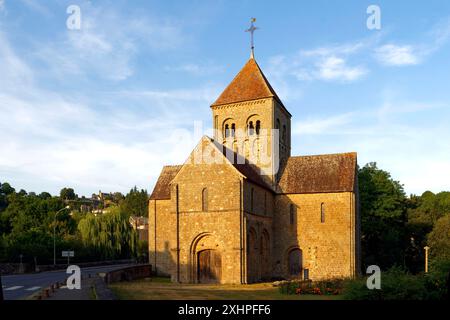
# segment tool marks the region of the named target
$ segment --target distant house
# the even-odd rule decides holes
[[[147,241],[148,239],[148,218],[144,217],[135,216],[131,216],[129,220],[130,223],[133,228],[133,229],[137,230],[138,234],[138,237],[140,241]]]

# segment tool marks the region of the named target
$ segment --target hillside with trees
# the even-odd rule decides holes
[[[61,263],[61,250],[76,250],[75,261],[80,262],[137,258],[146,254],[146,244],[140,243],[135,230],[130,224],[130,215],[144,215],[147,209],[147,202],[148,196],[146,190],[139,190],[135,187],[125,196],[115,193],[107,208],[93,212],[82,210],[88,199],[79,197],[72,188],[63,188],[58,196],[53,196],[46,192],[37,194],[23,190],[17,191],[7,182],[0,184],[0,262],[18,263],[21,255],[24,263],[43,265],[53,263],[53,232],[55,232],[57,258]]]

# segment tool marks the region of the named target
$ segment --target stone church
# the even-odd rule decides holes
[[[243,284],[276,279],[319,279],[355,276],[359,270],[359,226],[357,160],[357,153],[291,156],[291,115],[270,84],[255,60],[252,52],[251,58],[211,106],[214,137],[204,136],[183,164],[163,167],[149,200],[149,260],[158,275],[170,275],[173,281],[185,283],[224,283]]]

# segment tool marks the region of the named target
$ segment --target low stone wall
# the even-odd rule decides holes
[[[110,283],[124,281],[130,281],[143,278],[150,277],[152,273],[152,266],[149,264],[134,266],[108,272],[105,274],[104,279],[106,283]]]
[[[128,264],[135,263],[135,260],[129,259],[125,259],[127,260],[111,260],[107,261],[89,262],[85,262],[79,263],[75,261],[69,263],[72,264],[79,266],[81,268],[94,267],[107,265],[124,264]],[[40,265],[38,266],[41,272],[46,271],[59,270],[63,270],[67,268],[67,265],[62,265],[60,264],[55,266],[51,265]]]
[[[29,263],[23,263],[22,271],[19,263],[0,263],[0,274],[6,275],[10,274],[33,273],[37,272],[34,265]],[[115,260],[92,262],[86,262],[80,263],[76,261],[70,263],[77,265],[81,268],[101,266],[105,265],[126,264],[131,264],[137,261],[130,259],[124,260]],[[65,264],[59,264],[55,266],[53,265],[38,265],[38,272],[41,272],[57,270],[65,270],[68,266]]]

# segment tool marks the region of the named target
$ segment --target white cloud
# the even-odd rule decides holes
[[[387,44],[375,49],[375,55],[379,62],[385,65],[392,66],[396,66],[415,65],[420,62],[420,53],[416,51],[416,49],[409,45],[403,45],[403,46],[392,44]]]
[[[210,75],[222,72],[225,70],[224,66],[220,65],[215,65],[211,63],[199,64],[192,63],[189,63],[174,67],[168,66],[170,67],[166,67],[166,70],[171,71],[178,71],[183,72],[197,76],[203,76]]]
[[[402,45],[393,43],[385,44],[374,49],[374,55],[378,62],[387,66],[402,66],[417,65],[423,62],[426,58],[446,44],[450,39],[450,17],[435,24],[431,31],[427,33],[425,40],[412,44],[404,44]]]
[[[347,43],[339,45],[322,46],[318,48],[307,50],[303,50],[299,53],[303,56],[308,57],[315,57],[320,56],[325,57],[335,55],[349,55],[354,54],[362,50],[371,44],[375,39],[366,39],[368,40],[357,41],[353,43]]]
[[[94,76],[115,81],[125,80],[134,74],[134,66],[132,62],[137,55],[154,51],[171,50],[184,44],[188,37],[181,34],[181,29],[176,22],[159,18],[134,16],[130,18],[108,8],[91,6],[87,8],[82,8],[81,30],[66,30],[63,37],[51,42],[36,44],[37,48],[35,56],[46,64],[47,70],[60,78],[70,76]]]
[[[0,68],[2,76],[0,78],[0,89],[3,88],[3,90],[8,89],[14,88],[29,84],[33,81],[33,75],[31,69],[19,58],[15,54],[9,43],[6,39],[6,35],[0,30]]]
[[[5,1],[4,0],[0,0],[0,12],[4,11],[5,9]]]
[[[122,91],[95,93],[91,98],[78,93],[55,93],[43,88],[35,81],[37,70],[29,65],[14,49],[6,36],[0,33],[0,115],[0,130],[2,134],[2,147],[0,151],[0,178],[2,182],[7,181],[18,187],[37,192],[46,191],[57,193],[62,187],[73,186],[79,194],[89,195],[99,190],[127,192],[134,185],[150,190],[164,164],[175,164],[183,161],[200,136],[193,132],[193,120],[198,120],[198,107],[208,111],[208,105],[215,97],[218,88],[209,85],[199,88],[171,90]],[[75,43],[72,48],[80,47],[89,56],[91,48],[97,46],[105,53],[112,49],[109,39],[90,37]]]
[[[325,80],[332,80],[353,81],[358,79],[367,73],[366,67],[358,66],[352,67],[348,66],[345,60],[341,58],[334,56],[328,56],[317,64],[318,69],[316,73],[317,78]]]
[[[306,81],[312,81],[316,80],[325,81],[332,81],[344,83],[357,81],[370,71],[362,62],[350,62],[354,57],[373,43],[379,36],[373,38],[340,45],[321,46],[317,48],[306,50],[301,50],[297,53],[292,55],[280,55],[272,57],[269,62],[268,74],[274,77],[275,81],[284,84],[286,88],[288,83],[285,77],[293,77],[297,80]],[[288,94],[297,90],[286,90]]]
[[[341,115],[333,116],[327,118],[313,119],[310,118],[304,121],[296,122],[293,127],[292,133],[297,135],[310,134],[308,135],[317,134],[324,134],[326,135],[331,134],[335,134],[342,126],[351,122],[354,115],[351,113],[346,113]]]
[[[357,151],[359,166],[364,165],[369,162],[377,162],[379,167],[390,172],[394,178],[404,184],[407,193],[420,194],[427,190],[438,192],[450,189],[448,182],[450,178],[450,152],[450,140],[443,138],[450,136],[450,130],[447,125],[445,114],[449,105],[436,102],[410,102],[399,98],[393,99],[387,98],[380,105],[372,109],[360,110],[356,112],[332,115],[328,117],[319,117],[293,123],[293,134],[302,140],[301,149],[294,148],[292,154],[315,154]],[[443,115],[440,120],[428,117],[431,110],[438,111]],[[420,118],[420,127],[414,124]],[[422,116],[427,112],[427,117]]]

